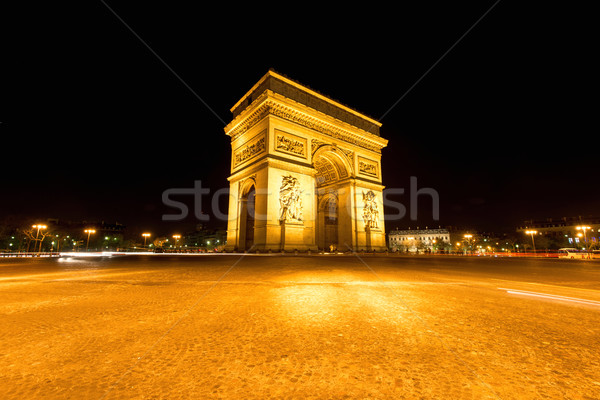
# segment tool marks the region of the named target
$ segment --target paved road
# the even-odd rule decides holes
[[[2,399],[197,399],[214,398],[259,399],[275,398],[320,399],[600,399],[600,263],[595,261],[505,258],[370,256],[159,256],[80,259],[0,260],[0,391]]]

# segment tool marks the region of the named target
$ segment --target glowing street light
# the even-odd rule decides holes
[[[537,232],[536,230],[528,230],[524,233],[529,234],[531,235],[532,242],[534,255],[536,252],[534,240],[534,235],[538,233]]]
[[[90,235],[96,233],[96,230],[94,229],[87,229],[83,231],[89,235],[87,237],[86,252],[88,251]]]
[[[147,238],[151,236],[151,234],[149,233],[142,233],[142,235],[144,238],[144,247],[146,247],[146,242]]]
[[[36,238],[36,243],[39,239],[38,238],[40,230],[40,229],[43,230],[47,229],[47,226],[42,224],[36,224],[31,226],[33,227],[31,228],[37,229]],[[41,250],[43,238],[42,237],[42,241],[40,241],[40,243],[38,253],[42,251]],[[34,252],[35,250],[35,245],[34,247]]]
[[[584,240],[587,245],[587,236],[586,231],[591,229],[591,227],[589,226],[577,226],[576,229],[578,230],[582,230],[583,232]]]
[[[181,236],[177,234],[172,236],[176,241],[175,246],[176,249],[177,247],[177,243],[178,245],[179,240],[181,237]]]
[[[469,252],[472,248],[473,242],[472,244],[471,240],[473,237],[473,235],[471,234],[464,234],[463,237],[466,242],[466,244],[468,247]],[[467,251],[466,247],[465,250],[466,251]]]

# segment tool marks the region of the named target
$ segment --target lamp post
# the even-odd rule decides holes
[[[473,236],[474,235],[468,234],[464,234],[463,236],[466,241],[467,244],[470,252],[471,248],[472,250],[472,245],[471,240]]]
[[[177,245],[179,241],[179,240],[181,237],[181,236],[177,234],[172,236],[176,241],[175,244],[175,249],[177,249]]]
[[[35,241],[36,239],[36,243],[39,239],[38,238],[40,230],[40,229],[44,230],[47,229],[47,226],[42,224],[36,224],[31,226],[33,227],[31,228],[37,229],[36,236]],[[42,243],[43,239],[40,242],[39,248],[38,251],[38,255],[40,251],[41,252]],[[34,247],[34,253],[35,251],[35,245]]]
[[[534,240],[534,235],[538,233],[537,232],[536,230],[528,230],[524,233],[532,235],[531,236],[533,249],[534,255],[536,252]]]
[[[50,251],[51,253],[54,252],[54,246],[56,240],[56,252],[60,251],[59,250],[60,240],[59,241],[59,236],[58,234],[54,236],[56,239],[51,242],[51,244],[52,246]]]
[[[577,226],[576,228],[577,230],[581,230],[583,231],[584,241],[586,244],[586,249],[587,247],[587,236],[586,231],[591,229],[591,227],[589,226]]]
[[[86,252],[88,251],[90,235],[96,233],[96,230],[94,229],[87,229],[83,231],[88,234],[87,239],[86,248]]]
[[[144,238],[144,247],[146,247],[146,242],[147,238],[151,236],[151,234],[149,233],[142,233],[142,235]]]

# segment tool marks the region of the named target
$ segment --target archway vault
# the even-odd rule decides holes
[[[345,179],[353,176],[353,167],[348,158],[348,154],[337,147],[333,145],[321,145],[315,152],[312,157],[313,165],[316,170],[316,175],[315,173],[317,187],[319,187]]]

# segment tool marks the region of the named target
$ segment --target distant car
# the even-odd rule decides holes
[[[578,259],[587,258],[588,256],[587,252],[579,250],[575,248],[562,248],[558,250],[558,258]]]

